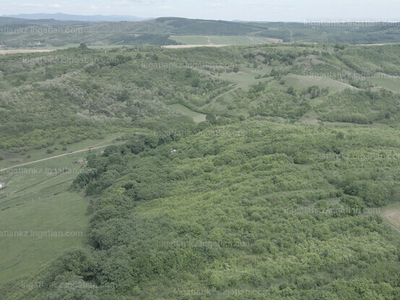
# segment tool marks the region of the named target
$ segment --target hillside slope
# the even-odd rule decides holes
[[[115,144],[79,159],[79,164],[67,155],[64,162],[47,161],[54,170],[66,167],[75,169],[74,177],[61,173],[34,175],[0,174],[0,182],[15,181],[14,187],[1,190],[2,206],[19,216],[19,206],[27,213],[26,201],[31,191],[46,199],[59,199],[66,206],[71,193],[88,203],[87,216],[81,215],[81,224],[90,217],[84,246],[68,248],[54,260],[54,253],[34,272],[2,285],[0,291],[2,299],[24,300],[119,299],[294,299],[384,299],[397,300],[400,296],[399,257],[400,235],[380,217],[385,206],[399,204],[400,93],[396,88],[400,71],[399,45],[373,46],[353,46],[341,44],[307,44],[301,43],[173,50],[156,47],[129,47],[97,51],[84,46],[47,53],[7,55],[0,62],[0,169],[21,163],[35,155],[49,156],[54,151],[69,151],[92,146],[95,139],[110,135]],[[11,258],[0,266],[15,278],[19,269],[28,270],[22,260],[14,270]],[[13,228],[30,226],[21,218],[14,218]],[[1,239],[5,250],[19,240]],[[47,182],[43,190],[33,184],[34,180]],[[68,180],[54,192],[52,186],[63,179]],[[29,240],[24,240],[23,252],[29,253]],[[62,230],[62,224],[48,224]],[[81,239],[73,245],[81,245]]]
[[[95,195],[89,208],[91,219],[88,248],[70,250],[37,276],[24,282],[37,288],[23,291],[17,299],[75,299],[116,299],[116,295],[136,298],[183,299],[257,299],[364,299],[367,293],[371,299],[395,299],[400,292],[398,263],[399,236],[384,223],[375,208],[399,200],[398,173],[399,140],[397,131],[384,128],[304,126],[278,124],[267,121],[247,121],[227,126],[211,127],[198,134],[185,137],[171,133],[136,137],[123,146],[109,146],[101,156],[88,156],[88,172],[77,176],[74,187],[85,187],[86,194]],[[11,299],[18,281],[4,287],[1,291],[4,299]]]

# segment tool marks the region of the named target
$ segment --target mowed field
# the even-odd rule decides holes
[[[385,76],[381,76],[384,78],[372,78],[368,80],[369,82],[373,84],[390,90],[394,92],[400,93],[400,77],[390,77],[386,75],[386,78]]]
[[[0,182],[5,183],[5,187],[0,192],[0,254],[0,286],[14,279],[27,275],[53,260],[65,250],[75,246],[83,245],[88,225],[88,219],[86,215],[88,200],[82,195],[70,190],[73,179],[81,172],[86,153],[80,153],[5,171],[0,174]]]
[[[39,53],[50,52],[54,50],[42,49],[21,49],[19,50],[0,50],[0,55],[9,54],[29,53]]]
[[[209,44],[204,36],[170,36],[171,39],[183,44],[188,45],[204,45]]]

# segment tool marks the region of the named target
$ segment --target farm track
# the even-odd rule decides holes
[[[67,153],[50,157],[34,161],[21,164],[6,168],[0,170],[0,173],[9,170],[16,168],[33,164],[45,161],[50,160],[57,158],[63,157],[68,155],[72,155],[77,153],[81,153],[87,151],[99,149],[104,148],[113,144],[107,144],[109,145],[97,146],[99,147],[94,147],[90,149],[87,148],[71,152],[72,153]]]

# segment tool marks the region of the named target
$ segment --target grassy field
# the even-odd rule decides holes
[[[344,90],[347,88],[353,88],[349,85],[330,78],[315,78],[310,76],[306,76],[296,75],[291,74],[283,77],[283,78],[288,86],[293,86],[295,89],[302,90],[306,89],[311,86],[316,85],[322,88],[328,88],[332,92],[339,92]]]
[[[88,200],[81,195],[69,190],[72,181],[81,170],[82,163],[85,159],[86,153],[79,153],[48,161],[10,170],[0,174],[0,182],[5,183],[5,188],[0,191],[0,254],[0,286],[11,280],[30,274],[57,257],[61,253],[71,247],[82,245],[85,239],[89,219],[86,215]]]
[[[171,39],[183,44],[190,45],[207,45],[208,43],[204,36],[171,36]]]
[[[206,115],[199,113],[195,112],[184,106],[180,104],[172,104],[174,105],[170,105],[170,107],[180,112],[193,118],[193,119],[197,124],[206,120]]]
[[[248,37],[246,36],[209,36],[209,38],[212,44],[216,44],[216,45],[220,44],[225,45],[242,45],[255,44],[255,42]]]
[[[48,46],[42,47],[28,47],[20,49],[18,49],[0,50],[0,54],[6,54],[27,53],[34,53],[47,52],[66,49],[71,48],[76,48],[80,45],[78,44],[67,44],[67,45],[59,47]],[[120,48],[124,48],[124,45],[112,45],[114,44],[106,45],[108,44],[100,45],[90,45],[89,43],[88,47],[92,49],[100,50],[104,49],[105,50]]]

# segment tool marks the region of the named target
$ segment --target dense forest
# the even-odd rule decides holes
[[[26,156],[31,151],[65,147],[87,139],[97,139],[114,132],[124,133],[124,142],[104,148],[102,152],[88,154],[69,190],[84,195],[88,202],[87,214],[91,217],[85,245],[68,250],[33,274],[10,282],[0,288],[1,299],[69,300],[160,299],[258,299],[395,300],[400,298],[400,235],[381,215],[382,207],[400,202],[400,156],[398,75],[400,71],[399,45],[373,46],[354,46],[342,44],[315,44],[263,45],[172,50],[154,46],[126,47],[104,51],[90,49],[83,43],[78,47],[46,53],[6,55],[0,62],[0,154],[5,157],[12,155]],[[195,121],[192,115],[205,114],[205,121]],[[179,27],[176,20],[161,20]]]
[[[88,157],[87,171],[77,177],[72,187],[92,196],[88,210],[91,216],[87,248],[69,250],[29,282],[35,288],[27,290],[17,299],[114,299],[119,295],[130,295],[138,299],[192,299],[244,299],[271,299],[396,299],[400,296],[399,259],[399,235],[385,224],[379,214],[379,207],[399,200],[399,140],[397,130],[377,127],[317,126],[301,126],[253,120],[236,122],[223,126],[211,126],[196,134],[183,137],[172,132],[135,136],[122,146],[109,146],[101,156],[93,155]],[[4,286],[1,295],[13,295],[20,281]]]

